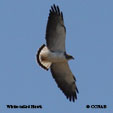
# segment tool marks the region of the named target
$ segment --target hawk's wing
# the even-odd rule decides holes
[[[53,5],[50,10],[49,17],[48,16],[48,21],[46,31],[46,39],[47,47],[52,51],[60,51],[64,52],[65,50],[65,40],[66,30],[64,24],[63,17],[63,13],[61,12],[60,11],[59,7],[54,5]]]
[[[77,87],[75,83],[76,80],[74,76],[71,71],[67,62],[63,62],[61,63],[53,63],[51,66],[51,72],[53,76],[53,77],[55,80],[58,86],[63,92],[66,96],[68,99],[69,97],[70,102],[71,100],[75,101],[76,98],[77,100],[77,94],[75,94],[79,92],[78,91]]]

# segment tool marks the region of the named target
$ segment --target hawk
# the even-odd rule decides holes
[[[76,80],[72,72],[71,71],[69,66],[68,63],[69,60],[74,59],[73,56],[70,55],[66,53],[65,45],[66,29],[64,25],[63,13],[60,11],[59,6],[57,6],[54,4],[51,8],[49,14],[46,31],[46,45],[44,44],[40,47],[37,53],[36,58],[37,56],[37,61],[40,66],[46,70],[48,70],[50,68],[52,75],[56,82],[58,86],[69,100],[74,102],[77,97],[78,90],[76,85],[75,82]]]

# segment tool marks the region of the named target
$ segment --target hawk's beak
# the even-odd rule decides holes
[[[72,59],[74,60],[75,59],[72,55]]]

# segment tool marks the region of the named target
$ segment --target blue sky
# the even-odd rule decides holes
[[[36,112],[43,113],[82,113],[109,113],[113,112],[113,0],[70,0],[66,1],[62,0],[0,0],[0,111],[3,113],[27,113],[38,113]],[[62,11],[63,11],[65,24],[67,33],[66,36],[66,47],[67,53],[72,54],[75,58],[75,60],[69,62],[71,69],[75,76],[77,80],[77,84],[79,91],[78,98],[76,102],[74,103],[67,100],[64,95],[57,86],[49,70],[48,72],[39,67],[36,62],[36,56],[37,50],[45,41],[45,37],[46,25],[48,17],[50,6],[54,3],[59,6]],[[22,104],[30,105],[32,104],[37,105],[42,105],[43,109],[34,109],[36,110],[28,109],[25,110],[21,109],[7,109],[6,106],[7,104],[24,105]],[[92,105],[107,105],[107,109],[88,109],[85,107],[87,104]]]

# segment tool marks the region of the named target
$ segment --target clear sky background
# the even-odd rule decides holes
[[[53,113],[113,113],[113,0],[0,0],[0,112],[3,113]],[[36,54],[38,49],[45,41],[45,34],[47,21],[50,7],[54,3],[59,6],[62,11],[63,11],[65,24],[67,33],[66,38],[66,47],[67,53],[72,54],[76,59],[69,62],[71,69],[77,80],[77,84],[79,91],[78,98],[76,102],[74,103],[67,100],[63,93],[60,91],[51,75],[50,71],[46,71],[37,65],[36,60]],[[7,109],[6,106],[7,104],[24,105],[42,105],[43,109]],[[107,105],[107,109],[87,109],[86,106],[87,104],[92,105]]]

